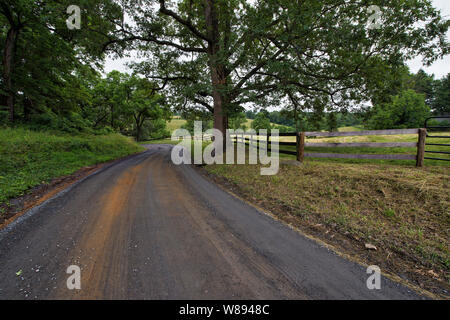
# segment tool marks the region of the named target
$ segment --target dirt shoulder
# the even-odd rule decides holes
[[[47,183],[43,183],[29,190],[24,195],[9,200],[8,203],[4,203],[0,204],[0,229],[5,227],[19,217],[31,209],[41,204],[78,181],[103,168],[116,162],[124,160],[135,155],[130,155],[125,157],[94,165],[81,168],[72,174],[52,179],[52,180]]]
[[[448,192],[450,174],[447,168],[430,168],[420,169],[396,166],[335,164],[314,162],[310,162],[300,166],[282,165],[278,174],[274,176],[259,176],[259,166],[239,165],[217,165],[205,166],[199,170],[215,182],[246,200],[268,211],[281,220],[353,257],[362,263],[369,265],[378,265],[384,272],[392,274],[434,293],[445,299],[450,298],[449,242],[450,218],[448,210],[450,199]],[[368,249],[365,245],[372,245],[377,248]]]

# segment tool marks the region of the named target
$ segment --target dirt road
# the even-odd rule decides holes
[[[368,290],[366,269],[346,260],[226,193],[199,174],[190,166],[174,166],[170,159],[171,146],[153,145],[144,153],[119,162],[89,177],[58,197],[27,214],[0,232],[0,299],[270,299],[414,299],[420,297],[403,286],[383,278],[380,290]],[[65,272],[71,264],[81,267],[81,290],[68,290],[66,283],[69,275]]]

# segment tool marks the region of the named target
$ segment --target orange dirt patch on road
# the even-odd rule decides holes
[[[123,257],[122,252],[126,251],[127,240],[130,234],[131,221],[133,220],[134,212],[127,209],[128,204],[130,197],[133,192],[137,192],[136,187],[136,182],[142,174],[144,168],[144,164],[140,164],[123,173],[106,193],[99,201],[101,205],[101,210],[93,219],[92,223],[82,236],[79,248],[73,256],[79,256],[79,260],[83,262],[83,290],[74,293],[75,299],[96,299],[109,298],[104,296],[104,291],[105,283],[111,283],[111,278],[118,279],[112,283],[122,284],[126,282],[128,266],[127,261]],[[122,292],[126,289],[117,285],[111,292],[120,296]],[[109,269],[104,267],[110,265]]]

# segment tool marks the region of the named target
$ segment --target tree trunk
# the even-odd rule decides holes
[[[136,130],[136,141],[139,142],[141,138],[141,126],[139,125],[137,125]]]
[[[7,93],[6,102],[9,112],[9,118],[10,122],[14,122],[15,117],[14,112],[14,93],[12,87],[12,83],[11,76],[13,69],[15,49],[18,35],[20,29],[13,26],[8,31],[6,39],[2,63],[3,67],[3,79],[5,88]]]
[[[228,125],[228,121],[226,113],[227,101],[224,91],[226,89],[227,81],[224,64],[219,61],[220,42],[219,25],[216,9],[216,4],[214,0],[206,0],[205,11],[205,15],[207,30],[209,41],[208,47],[209,63],[213,94],[214,124],[214,128],[223,133],[223,146],[226,146],[226,130]]]
[[[142,127],[145,121],[145,116],[144,116],[140,113],[136,116],[137,115],[133,115],[134,119],[135,119],[136,127],[136,141],[138,141],[139,142],[141,138]]]
[[[30,114],[33,107],[33,102],[29,97],[25,98],[23,108],[23,117],[25,121],[28,121],[30,118]]]
[[[111,114],[111,119],[110,124],[113,129],[114,129],[114,107],[112,106],[110,106]]]

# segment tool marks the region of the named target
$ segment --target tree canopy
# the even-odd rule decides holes
[[[370,14],[367,1],[325,0],[294,1],[288,0],[246,1],[242,0],[166,1],[162,0],[145,2],[128,0],[125,9],[132,21],[122,27],[120,37],[111,38],[110,44],[120,43],[128,48],[140,50],[146,60],[135,65],[135,70],[165,86],[168,98],[180,108],[190,109],[203,108],[214,113],[214,126],[222,131],[227,125],[227,117],[242,110],[242,104],[253,103],[260,106],[275,105],[288,96],[303,108],[324,108],[333,109],[344,108],[350,104],[369,99],[372,92],[377,89],[392,69],[402,64],[405,59],[421,54],[428,63],[448,52],[448,44],[444,37],[449,25],[432,6],[430,1],[422,0],[388,1],[373,1],[372,5],[378,5],[381,11],[380,28],[368,28]]]

